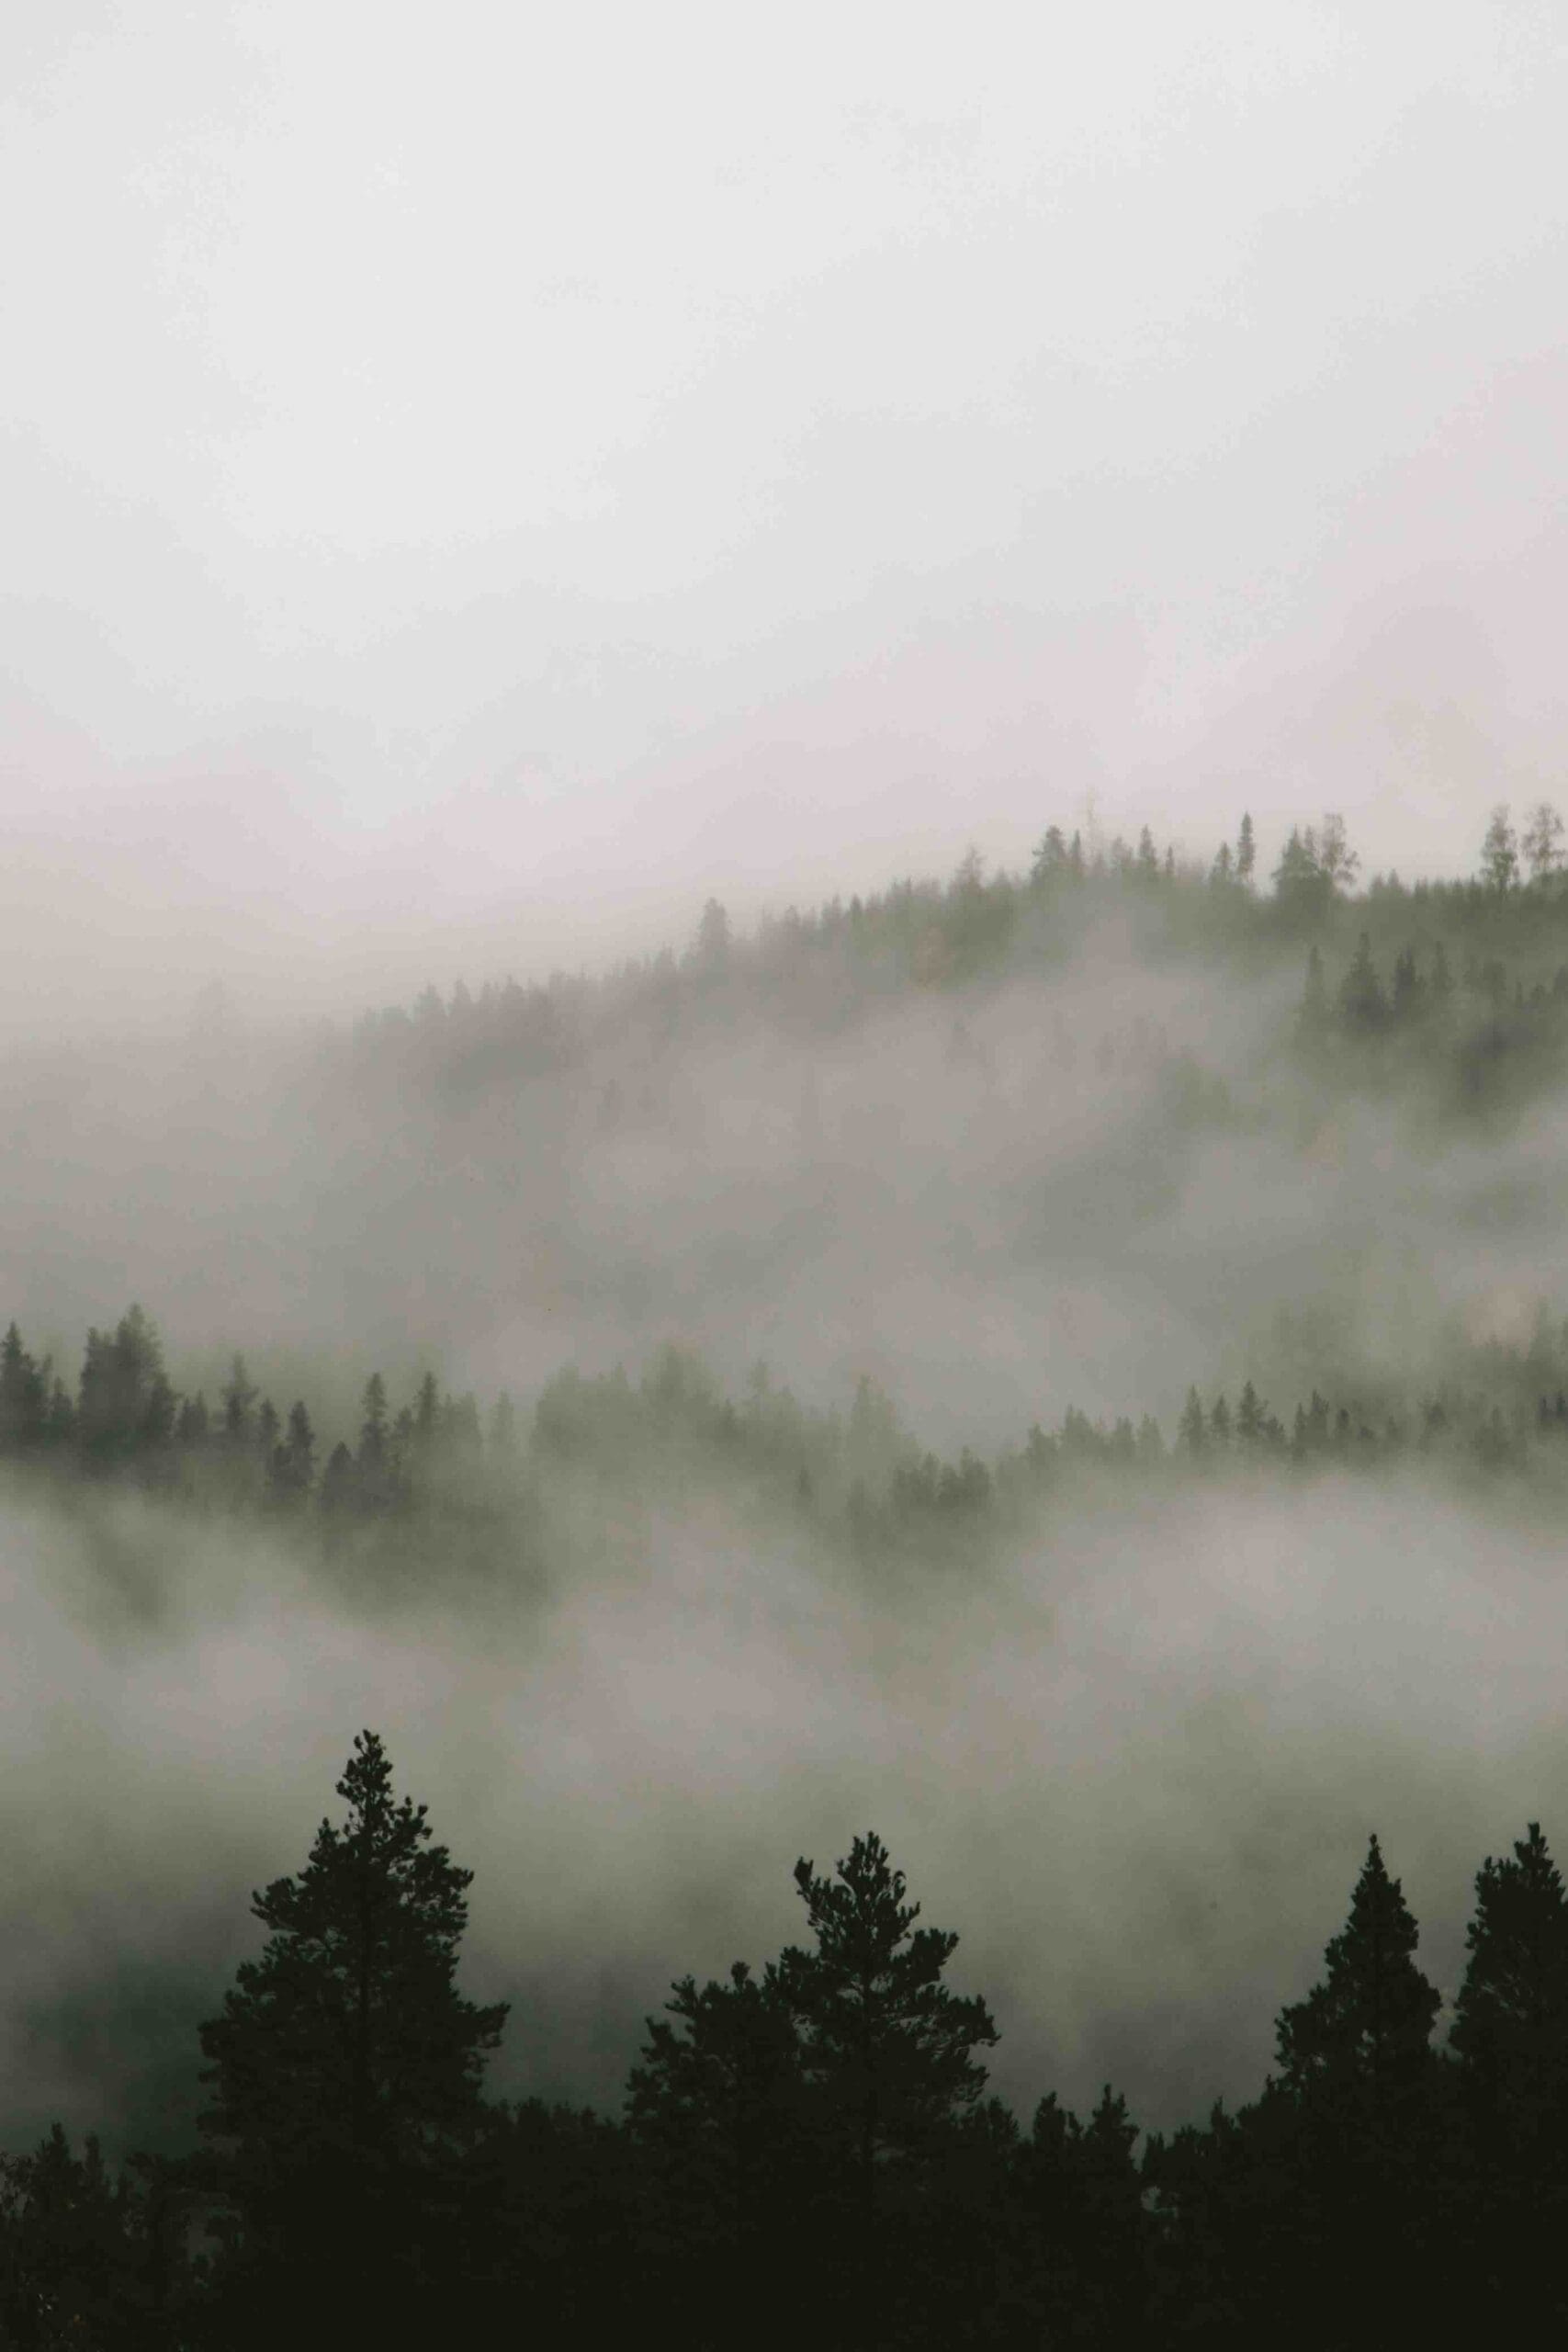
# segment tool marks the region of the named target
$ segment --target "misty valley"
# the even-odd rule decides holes
[[[175,2348],[329,2340],[323,2310],[391,2340],[608,2344],[655,2328],[693,2346],[1347,2345],[1474,2333],[1527,2303],[1568,2319],[1555,2227],[1568,2198],[1568,1902],[1561,1876],[1568,1480],[1568,881],[1553,808],[1495,811],[1470,880],[1367,878],[1337,816],[1291,828],[1261,871],[1251,818],[1204,858],[1052,823],[1025,872],[985,864],[739,926],[713,899],[686,943],[598,974],[491,975],[299,1028],[204,989],[183,1027],[15,1046],[0,1066],[6,1171],[0,1424],[10,1781],[0,2343]]]

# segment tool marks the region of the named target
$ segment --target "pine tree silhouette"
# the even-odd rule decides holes
[[[1513,2138],[1533,2137],[1568,2089],[1568,1897],[1538,1823],[1531,1822],[1526,1840],[1516,1842],[1509,1861],[1487,1858],[1476,1879],[1476,1912],[1467,1930],[1468,1966],[1458,1997],[1450,2040],[1471,2084]]]
[[[685,2341],[718,2347],[735,2340],[737,2310],[747,2301],[760,2266],[781,2279],[773,2301],[779,2321],[790,2244],[808,2205],[810,2147],[805,2127],[805,2084],[799,2031],[773,1967],[758,1980],[745,1962],[736,1962],[726,1983],[680,1980],[665,2007],[672,2020],[648,2019],[649,2039],[627,2081],[626,2121],[638,2168],[639,2202],[651,2300],[668,2318],[679,2313]],[[748,2340],[759,2341],[760,2329],[748,2327]]]
[[[818,1876],[810,1860],[798,1860],[794,1877],[817,1940],[815,1951],[786,1949],[776,1964],[775,1983],[801,2027],[804,2069],[831,2210],[826,2217],[853,2328],[865,2346],[899,2340],[891,2256],[897,2238],[908,2234],[931,2190],[953,2126],[981,2096],[987,2070],[971,2053],[998,2038],[983,1998],[956,1996],[941,1980],[959,1938],[953,1932],[913,1927],[920,1906],[904,1902],[906,1882],[875,1833],[867,1833],[836,1866],[837,1882]]]
[[[1326,1974],[1303,2002],[1284,2008],[1277,2023],[1277,2050],[1282,2082],[1298,2098],[1348,2090],[1363,2098],[1371,2116],[1406,2082],[1427,2075],[1432,2025],[1442,1998],[1413,1962],[1419,1932],[1396,1881],[1389,1879],[1375,1833],[1353,1895],[1348,1926],[1325,1948]]]
[[[1429,2284],[1444,2245],[1440,2178],[1447,2115],[1445,2070],[1429,2043],[1441,1996],[1415,1963],[1418,1928],[1372,1835],[1345,1928],[1325,1947],[1325,1974],[1303,2002],[1283,2008],[1277,2022],[1278,2080],[1269,2082],[1260,2107],[1265,2133],[1285,2132],[1294,2140],[1283,2169],[1289,2173],[1300,2256],[1310,2269],[1335,2263],[1344,2276],[1369,2270],[1367,2325],[1393,2328],[1401,2306],[1394,2284],[1415,2264]],[[1276,2139],[1273,2162],[1285,2154]]]
[[[403,2312],[437,2274],[461,2156],[482,2134],[481,2055],[499,2042],[506,2005],[479,2009],[457,1995],[453,1979],[472,1873],[455,1867],[445,1846],[430,1846],[425,1806],[393,1803],[389,1763],[377,1734],[359,1734],[338,1790],[350,1812],[341,1830],[322,1820],[306,1869],[254,1896],[253,1914],[272,1932],[259,1962],[242,1964],[220,2017],[199,2029],[214,2104],[197,2124],[215,2148],[203,2177],[229,2211],[227,2277],[243,2289],[247,2323],[258,2326],[276,2290],[310,2273],[355,2296],[363,2313],[393,2301]]]
[[[1467,1929],[1468,1962],[1450,2042],[1459,2056],[1470,2156],[1469,2199],[1486,2267],[1517,2280],[1541,2309],[1568,2319],[1568,2299],[1556,2256],[1568,2211],[1568,1897],[1537,1822],[1506,1860],[1487,1858],[1476,1878],[1476,1912]]]

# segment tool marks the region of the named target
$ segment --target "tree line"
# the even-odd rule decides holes
[[[1416,1964],[1417,1925],[1373,1835],[1318,1981],[1278,2013],[1274,2065],[1254,2100],[1145,2141],[1110,2083],[1085,2119],[1046,2092],[1023,2122],[986,2086],[998,2029],[986,1999],[946,1982],[958,1934],[929,1926],[875,1832],[857,1836],[831,1872],[795,1863],[805,1937],[758,1970],[741,1959],[719,1980],[678,1979],[628,2071],[620,2113],[484,2097],[484,2062],[501,2044],[509,2007],[465,1999],[456,1980],[471,1875],[434,1842],[425,1805],[396,1798],[384,1741],[364,1730],[336,1786],[347,1818],[321,1824],[305,1867],[252,1896],[266,1941],[197,2030],[205,2095],[193,2148],[107,2166],[95,2135],[77,2152],[59,2123],[30,2151],[0,2158],[0,2326],[20,2350],[73,2344],[141,2352],[264,2346],[331,2312],[411,2344],[483,2328],[551,2343],[612,2344],[659,2328],[696,2347],[817,2343],[831,2347],[1201,2345],[1383,2346],[1429,2328],[1450,2342],[1508,2312],[1562,2324],[1568,2304],[1555,2226],[1568,2204],[1568,1898],[1539,1824],[1476,1874],[1465,1971],[1444,2041],[1434,2039],[1442,1996]]]
[[[1320,1076],[1386,1083],[1391,1075],[1406,1071],[1444,1085],[1450,1107],[1492,1110],[1509,1098],[1520,1102],[1550,1088],[1560,1088],[1568,1071],[1568,962],[1529,981],[1499,956],[1469,955],[1457,974],[1440,938],[1421,948],[1409,940],[1381,967],[1365,930],[1331,988],[1320,946],[1310,946],[1295,1037],[1307,1066]]]
[[[47,1356],[35,1356],[13,1319],[0,1343],[0,1458],[62,1464],[85,1475],[122,1471],[187,1492],[282,1506],[314,1499],[325,1512],[390,1509],[408,1499],[417,1487],[460,1479],[481,1459],[495,1467],[513,1459],[517,1444],[515,1410],[504,1391],[494,1402],[486,1430],[473,1393],[453,1397],[427,1373],[411,1401],[393,1416],[383,1375],[373,1372],[363,1389],[362,1419],[354,1444],[341,1439],[323,1455],[307,1404],[296,1398],[285,1418],[250,1377],[244,1354],[237,1352],[211,1407],[203,1389],[182,1395],[170,1382],[159,1329],[139,1304],[133,1304],[112,1329],[89,1329],[73,1394]]]
[[[819,1028],[907,989],[952,988],[1066,961],[1110,908],[1129,918],[1146,953],[1238,957],[1249,967],[1291,951],[1305,933],[1330,939],[1363,927],[1386,962],[1404,951],[1396,932],[1415,925],[1423,955],[1438,937],[1462,957],[1489,963],[1509,946],[1529,966],[1522,985],[1533,991],[1542,954],[1559,965],[1565,872],[1562,818],[1544,801],[1516,830],[1506,803],[1494,808],[1472,877],[1405,884],[1393,870],[1358,885],[1362,863],[1337,812],[1291,826],[1274,866],[1263,874],[1251,814],[1212,854],[1195,854],[1142,827],[1136,840],[1048,823],[1024,872],[992,869],[972,850],[945,880],[902,878],[879,890],[761,916],[749,937],[740,935],[719,900],[709,899],[687,946],[629,961],[600,978],[556,970],[541,981],[457,982],[446,995],[429,983],[413,1004],[374,1010],[322,1046],[323,1101],[339,1082],[420,1087],[452,1104],[489,1087],[574,1069],[607,1041],[669,1037],[748,1009]]]
[[[529,1416],[503,1392],[486,1413],[471,1393],[454,1397],[427,1372],[395,1413],[380,1373],[366,1381],[357,1433],[324,1447],[302,1399],[282,1416],[236,1356],[213,1404],[174,1388],[157,1327],[138,1304],[110,1329],[89,1331],[74,1395],[11,1323],[0,1343],[0,1464],[87,1490],[107,1482],[131,1483],[182,1507],[257,1514],[296,1535],[406,1555],[423,1573],[434,1553],[510,1562],[548,1545],[548,1498],[564,1481],[585,1478],[651,1497],[696,1479],[751,1495],[760,1510],[800,1523],[818,1543],[859,1560],[964,1557],[1032,1532],[1056,1500],[1068,1507],[1133,1485],[1163,1493],[1230,1476],[1293,1477],[1415,1464],[1434,1472],[1534,1479],[1553,1496],[1568,1477],[1568,1333],[1542,1311],[1528,1348],[1486,1345],[1456,1351],[1450,1374],[1421,1393],[1382,1386],[1337,1399],[1318,1390],[1280,1413],[1248,1377],[1236,1390],[1190,1388],[1168,1433],[1154,1415],[1092,1418],[1076,1406],[987,1458],[966,1446],[950,1460],[918,1443],[882,1389],[862,1374],[847,1411],[809,1409],[760,1364],[737,1399],[694,1351],[666,1345],[635,1380],[622,1368],[592,1377],[568,1367],[545,1384]]]

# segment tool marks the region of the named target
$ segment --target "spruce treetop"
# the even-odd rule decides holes
[[[1467,1928],[1468,1966],[1456,2005],[1451,2043],[1470,2066],[1484,2071],[1520,2065],[1537,2069],[1543,2062],[1568,2063],[1568,1897],[1538,1822],[1530,1822],[1527,1839],[1515,1842],[1512,1860],[1486,1859],[1476,1879],[1476,1912]]]
[[[854,1839],[849,1858],[838,1860],[836,1882],[816,1875],[811,1860],[798,1860],[794,1875],[818,1943],[814,1954],[791,1948],[777,1962],[778,1983],[803,2024],[807,2071],[854,2109],[874,2097],[878,2137],[912,2139],[973,2104],[985,2084],[986,2071],[970,2052],[999,2038],[982,1998],[960,1998],[942,1983],[942,1974],[959,1939],[955,1933],[914,1926],[921,1906],[905,1903],[906,1875],[891,1867],[886,1849],[874,1832]]]
[[[1282,2009],[1277,2026],[1278,2060],[1286,2088],[1300,2096],[1337,2082],[1380,2087],[1418,2066],[1427,2057],[1430,2033],[1442,1997],[1414,1963],[1419,1931],[1396,1880],[1390,1879],[1374,1833],[1345,1928],[1325,1948],[1325,1975],[1303,2002]]]
[[[499,2043],[507,2005],[480,2009],[458,1996],[452,1984],[472,1872],[454,1866],[446,1847],[431,1845],[426,1806],[392,1801],[390,1765],[379,1736],[362,1731],[336,1791],[349,1804],[349,1819],[340,1829],[322,1818],[307,1867],[253,1895],[253,1914],[272,1932],[259,1962],[241,1964],[221,2017],[199,2029],[217,2102],[201,2127],[254,2149],[302,2140],[365,2151],[374,2145],[408,2146],[470,2124],[477,2109],[482,2053]]]

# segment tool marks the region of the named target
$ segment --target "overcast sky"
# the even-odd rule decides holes
[[[0,396],[0,983],[41,1008],[211,978],[327,998],[599,956],[686,929],[709,888],[740,912],[950,864],[969,842],[1011,864],[1093,787],[1102,823],[1208,852],[1249,805],[1268,865],[1290,817],[1343,809],[1368,868],[1467,869],[1493,800],[1568,796],[1562,775],[1568,28],[1557,6],[1409,4],[1032,6],[534,6],[60,0],[0,18],[0,204],[6,361]]]

